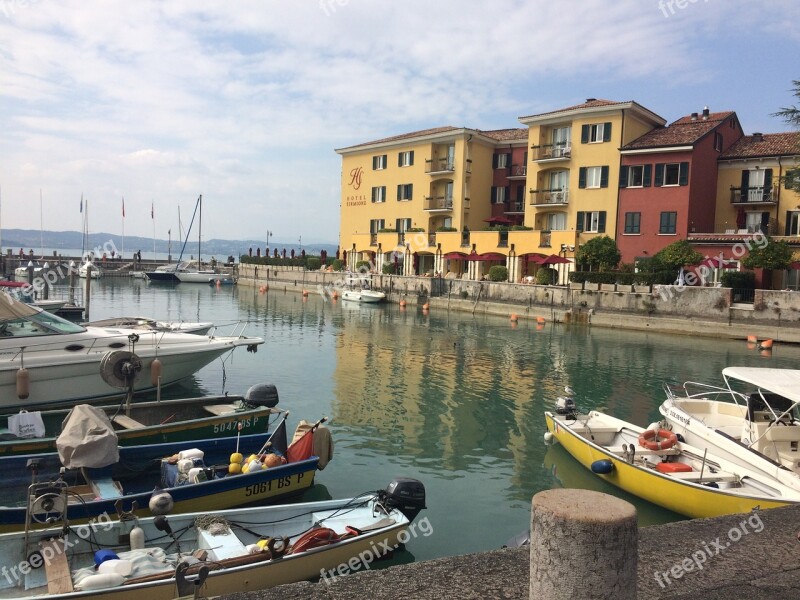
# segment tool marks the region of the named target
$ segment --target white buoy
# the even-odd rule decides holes
[[[548,431],[544,433],[544,439],[545,443],[549,444],[550,443],[554,440],[554,436],[552,432]]]
[[[139,550],[145,548],[145,538],[143,529],[137,525],[130,531],[129,537],[131,550]]]

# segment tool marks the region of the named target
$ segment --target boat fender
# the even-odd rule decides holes
[[[19,399],[23,400],[29,398],[29,386],[30,382],[28,369],[24,368],[20,368],[16,373],[16,391]]]
[[[130,575],[132,571],[132,563],[130,560],[114,559],[104,561],[98,566],[97,571],[100,574],[115,573],[125,577]]]
[[[256,458],[248,463],[248,467],[247,472],[251,473],[263,470],[262,469],[262,464],[258,458]]]
[[[665,450],[672,448],[678,441],[676,434],[666,429],[647,429],[640,434],[638,439],[639,445],[652,451]]]
[[[150,367],[151,371],[151,385],[159,387],[162,373],[162,365],[161,361],[156,357],[151,363]]]
[[[294,554],[330,544],[338,540],[339,536],[335,531],[329,528],[321,527],[308,531],[304,534],[294,543],[289,551],[289,554]]]
[[[183,458],[178,461],[177,465],[179,473],[184,475],[189,473],[189,472],[195,465],[193,459],[189,458]]]
[[[549,431],[548,431],[544,433],[544,443],[549,444],[553,441],[554,437],[553,433]]]
[[[191,459],[198,458],[202,459],[204,456],[204,452],[196,447],[191,449],[185,450],[179,452],[179,459]]]
[[[143,529],[137,525],[131,529],[129,536],[130,542],[130,546],[131,550],[142,550],[145,546],[145,538]]]
[[[614,469],[614,465],[612,461],[607,459],[603,459],[594,461],[591,465],[591,469],[593,473],[605,475],[612,473]]]
[[[91,575],[85,578],[76,586],[76,590],[83,591],[101,589],[121,586],[124,583],[125,579],[121,574],[115,573],[105,573],[101,574]]]

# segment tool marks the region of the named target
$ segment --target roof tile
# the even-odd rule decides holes
[[[788,132],[784,133],[778,133],[744,136],[729,148],[720,158],[723,160],[728,159],[782,156],[800,155],[800,132]]]
[[[622,150],[642,149],[692,145],[718,126],[731,116],[736,114],[732,111],[711,113],[706,121],[699,117],[694,120],[689,116],[682,117],[666,127],[659,128],[651,130],[623,147]]]

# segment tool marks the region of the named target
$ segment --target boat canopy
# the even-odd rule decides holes
[[[730,379],[741,381],[784,397],[796,404],[800,403],[800,370],[792,369],[745,367],[728,367],[723,369],[722,374],[730,388]]]
[[[0,294],[0,321],[6,321],[29,317],[36,314],[41,311],[37,308],[16,299],[4,292]]]

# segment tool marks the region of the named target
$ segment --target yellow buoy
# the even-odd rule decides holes
[[[242,463],[243,461],[243,456],[241,453],[237,452],[232,454],[231,454],[229,462],[232,463]]]
[[[154,386],[159,386],[160,380],[162,369],[162,365],[161,361],[156,357],[151,363],[150,367],[151,371],[151,384]]]
[[[242,465],[238,462],[231,462],[228,469],[229,474],[238,474],[242,472]]]
[[[18,397],[23,400],[29,398],[29,386],[30,382],[28,369],[24,368],[19,368],[16,374],[16,389]]]

